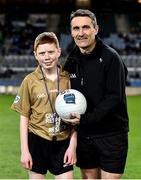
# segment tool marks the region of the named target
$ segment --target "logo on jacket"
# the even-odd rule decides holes
[[[76,74],[70,74],[70,78],[76,78]]]
[[[101,58],[99,60],[102,64],[103,59]]]

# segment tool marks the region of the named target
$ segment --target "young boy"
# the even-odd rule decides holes
[[[61,53],[59,46],[58,40],[55,34],[51,32],[43,32],[36,37],[34,44],[34,55],[39,64],[35,71],[26,76],[21,85],[18,94],[15,99],[11,107],[14,110],[20,113],[20,130],[21,152],[21,160],[22,166],[28,170],[29,174],[29,179],[45,179],[45,175],[48,170],[55,175],[57,179],[73,179],[73,165],[76,161],[76,148],[77,142],[76,133],[70,125],[65,123],[56,115],[54,107],[56,96],[57,98],[58,93],[70,87],[69,77],[67,72],[63,71],[57,64],[58,59]]]

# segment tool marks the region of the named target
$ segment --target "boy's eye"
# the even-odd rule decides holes
[[[54,51],[50,51],[47,53],[52,54],[54,53]]]
[[[43,55],[46,54],[44,53],[46,52],[42,52],[38,54]]]

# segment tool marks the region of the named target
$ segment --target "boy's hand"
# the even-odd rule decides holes
[[[31,154],[28,152],[24,153],[22,153],[21,156],[21,162],[22,166],[26,169],[30,169],[28,170],[32,169],[32,165],[33,165]]]

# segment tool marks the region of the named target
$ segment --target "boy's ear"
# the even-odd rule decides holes
[[[37,61],[38,61],[36,57],[36,51],[33,51],[34,56],[36,60]]]
[[[36,59],[37,54],[36,51],[33,51],[33,53]]]
[[[33,51],[34,56],[37,54],[35,53],[37,52]]]
[[[61,48],[58,48],[58,51],[60,57],[62,51]]]

